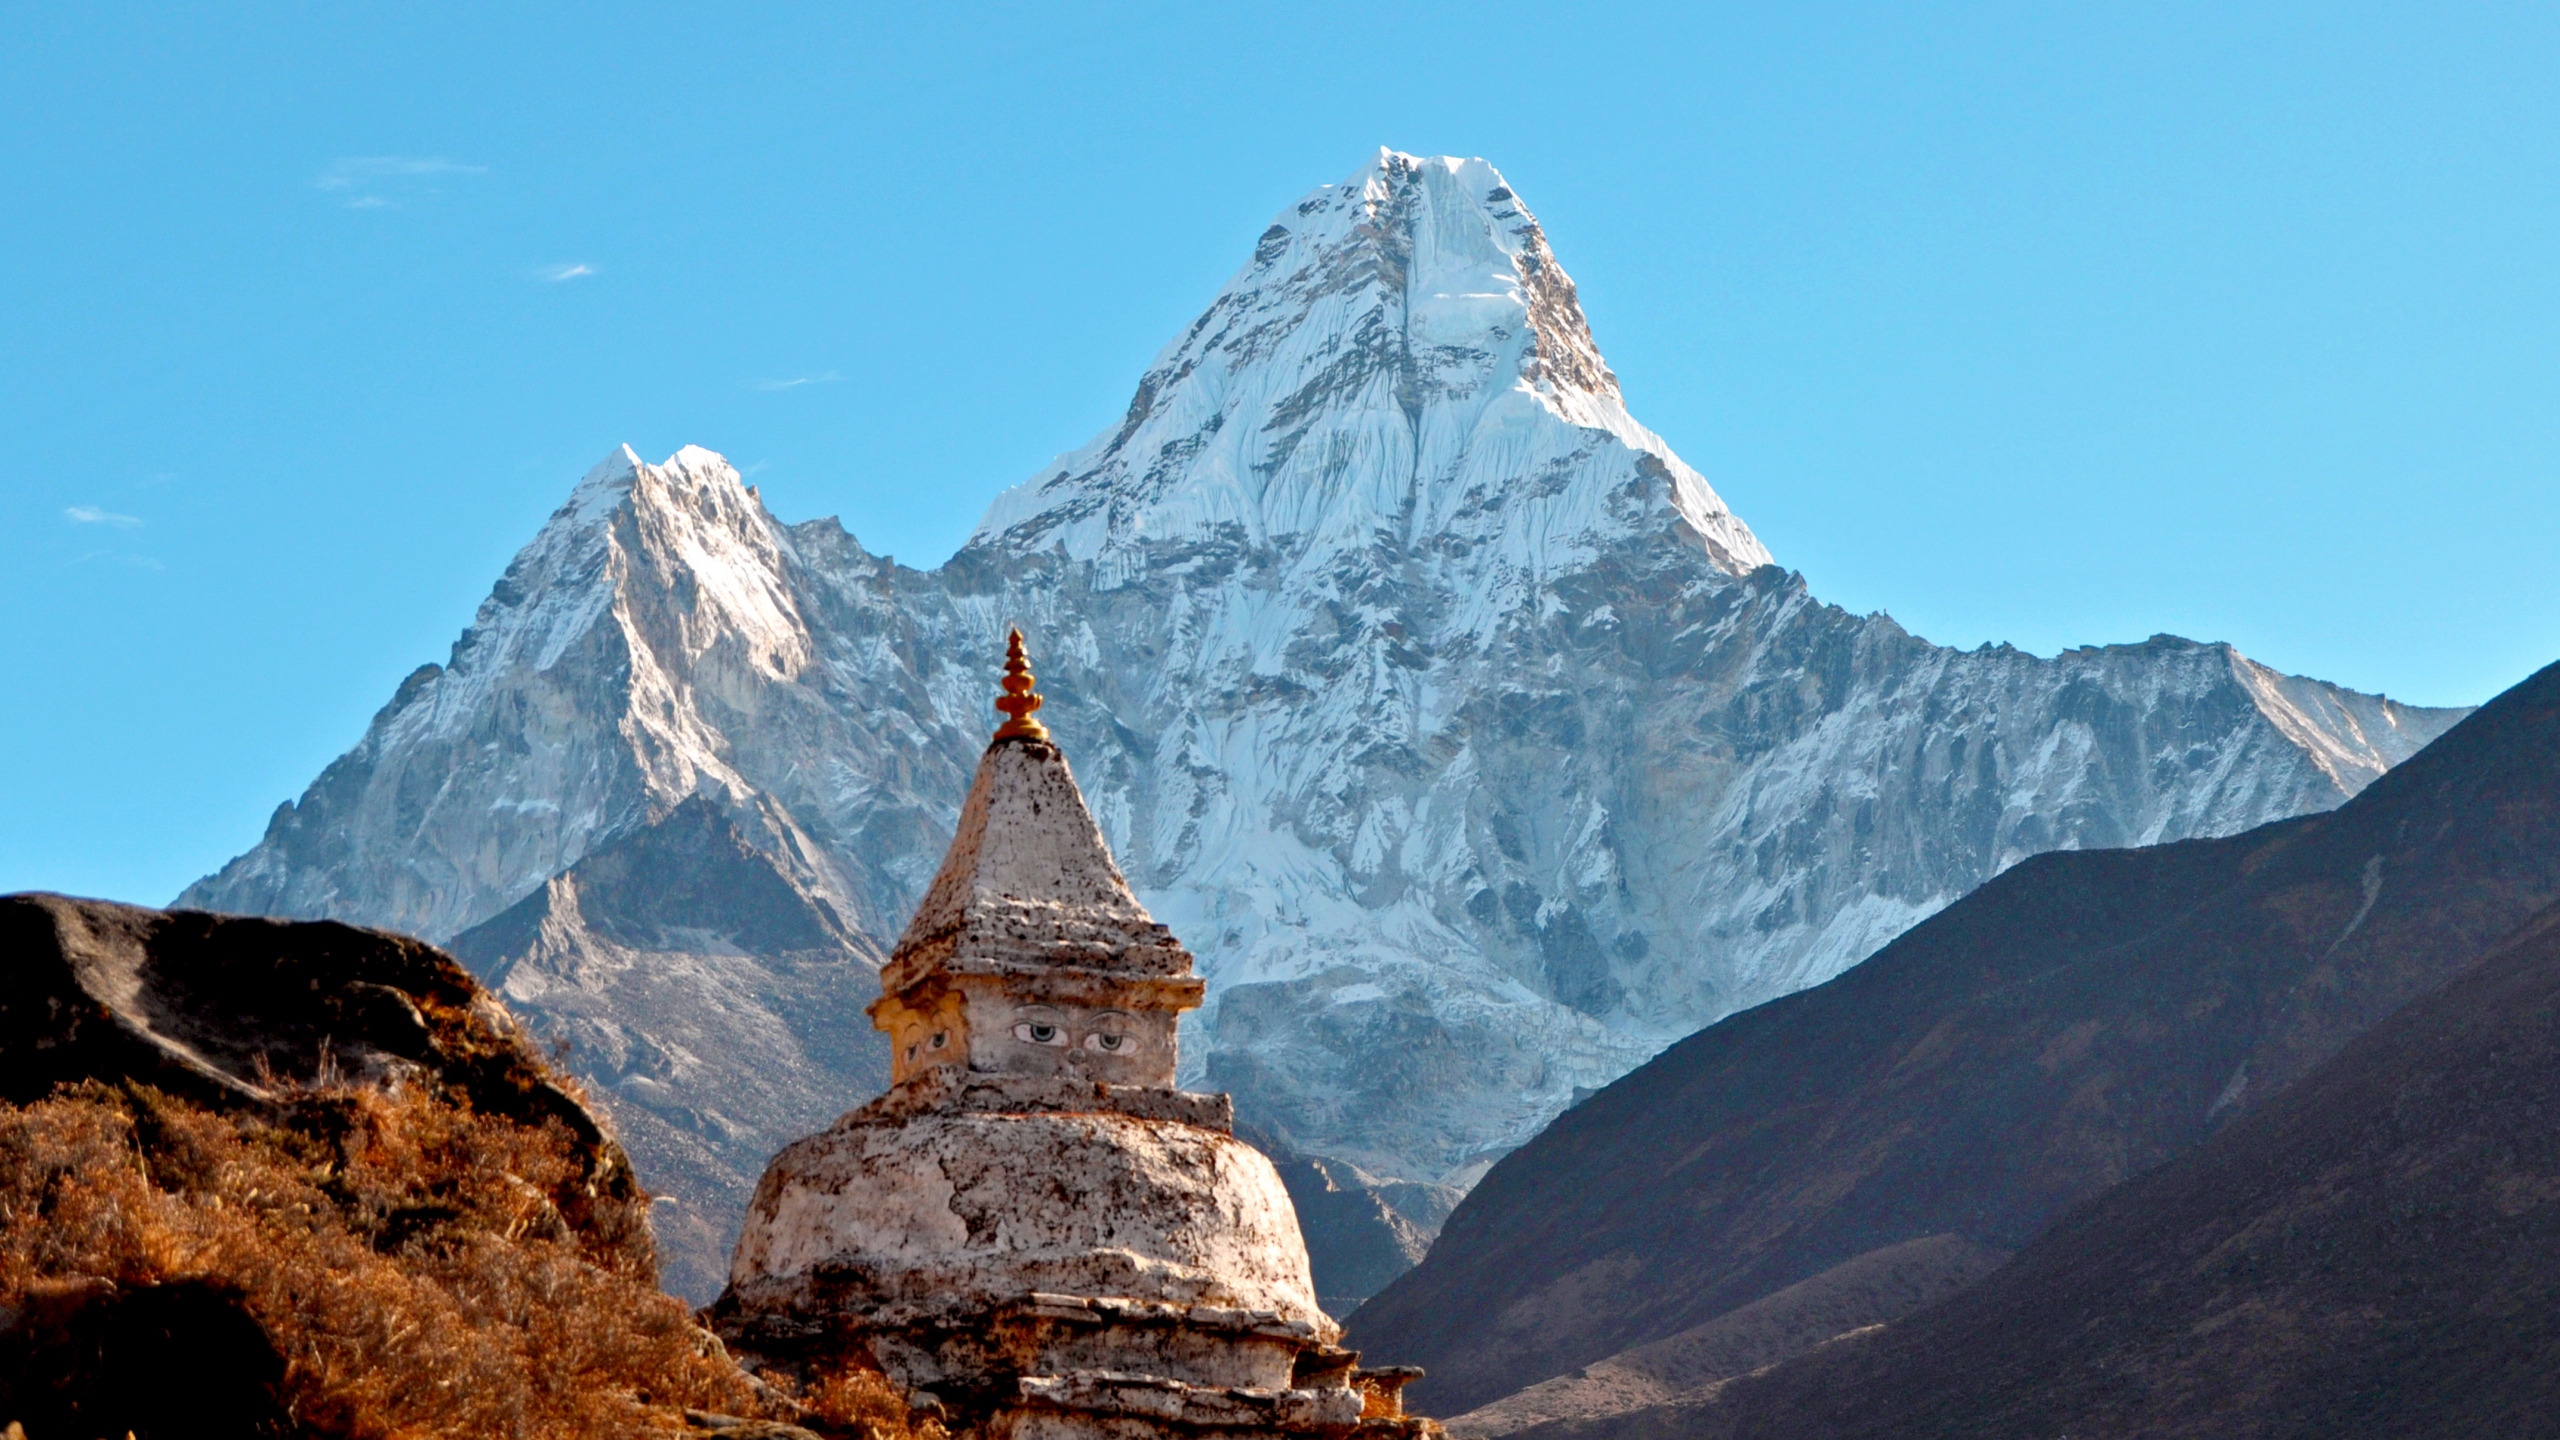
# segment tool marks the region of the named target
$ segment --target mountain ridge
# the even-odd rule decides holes
[[[811,1061],[820,1033],[860,1029],[865,973],[920,896],[986,732],[1003,633],[1020,625],[1099,824],[1145,904],[1200,954],[1211,995],[1184,1035],[1185,1083],[1233,1090],[1244,1118],[1282,1147],[1387,1181],[1462,1185],[1569,1103],[1714,1017],[1829,976],[1981,881],[2040,851],[2220,833],[2336,804],[2456,717],[2268,673],[2225,648],[2162,640],[2038,659],[2013,650],[1952,651],[1817,601],[1666,445],[1630,417],[1535,219],[1488,164],[1383,154],[1289,209],[1198,321],[1152,364],[1122,419],[994,504],[972,542],[931,572],[872,556],[837,522],[780,523],[717,455],[689,447],[655,466],[624,450],[590,473],[499,581],[445,667],[421,671],[251,851],[185,892],[190,906],[345,917],[451,939],[536,896],[590,855],[660,827],[698,798],[847,938],[826,953],[842,1002],[781,1017],[779,991],[740,996],[716,1040],[697,1013],[619,1013],[601,993],[579,1001],[600,1094],[684,1127],[715,1111],[738,1126],[721,1153],[796,1133],[863,1098],[869,1061]],[[772,1048],[777,1071],[814,1063],[828,1085],[749,1118],[723,1110],[713,1050]],[[697,935],[656,963],[702,977],[758,953],[736,936]],[[702,1168],[656,1181],[712,1207],[728,1182]],[[719,1265],[710,1241],[669,1264],[696,1284]],[[525,973],[634,974],[623,960]]]
[[[2138,849],[2043,854],[2014,867],[1835,980],[1719,1021],[1578,1106],[1486,1177],[1454,1212],[1430,1254],[1354,1316],[1353,1338],[1381,1358],[1431,1367],[1427,1403],[1460,1410],[1693,1327],[1877,1248],[1949,1233],[2000,1251],[2020,1248],[2071,1207],[2206,1143],[2403,1006],[2443,985],[2560,893],[2560,665],[2521,682],[2337,810],[2275,822],[2241,834]]]

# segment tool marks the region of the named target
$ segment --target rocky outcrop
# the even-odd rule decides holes
[[[2523,681],[2339,809],[2215,841],[2040,857],[2019,865],[1835,981],[1720,1022],[1583,1103],[1491,1172],[1453,1214],[1427,1259],[1357,1313],[1352,1339],[1375,1354],[1432,1367],[1426,1403],[1469,1410],[1541,1380],[1709,1321],[1878,1247],[1951,1232],[1999,1250],[2021,1247],[2076,1204],[2193,1149],[2278,1095],[2392,1012],[2456,978],[2518,924],[2560,898],[2560,665]]]
[[[657,1284],[644,1196],[618,1144],[497,1003],[451,957],[409,938],[327,922],[291,923],[147,909],[50,895],[0,896],[0,1418],[37,1435],[332,1436],[694,1433],[686,1414],[739,1416],[737,1432],[816,1438],[781,1419],[807,1419],[833,1434],[862,1378],[837,1375],[806,1406],[743,1373]],[[874,1422],[849,1433],[909,1440],[905,1407],[877,1386]]]
[[[928,573],[868,553],[833,520],[780,523],[717,455],[691,447],[654,466],[625,451],[594,470],[503,576],[445,666],[423,668],[252,850],[187,892],[188,904],[411,927],[464,947],[534,1026],[569,1038],[660,1187],[706,1214],[734,1215],[770,1145],[877,1090],[876,1060],[822,1043],[865,1026],[808,980],[869,965],[919,898],[964,799],[994,653],[1012,624],[1043,647],[1051,726],[1079,758],[1098,820],[1145,906],[1199,946],[1207,994],[1187,1033],[1188,1083],[1224,1089],[1275,1146],[1395,1182],[1462,1187],[1572,1102],[1707,1022],[1830,976],[2031,854],[2219,835],[2338,804],[2457,718],[2269,671],[2228,648],[2168,638],[2039,657],[2000,647],[1960,653],[1817,601],[1698,474],[1629,414],[1537,221],[1489,164],[1386,153],[1279,214],[1241,271],[1142,376],[1124,418],[998,501],[964,550]],[[711,860],[688,805],[735,830],[828,944],[806,950],[728,920],[633,944],[593,875],[554,883],[604,853],[653,855],[631,901]],[[679,1274],[711,1274],[721,1257],[696,1242]],[[758,1088],[724,1053],[813,1099]]]
[[[22,1104],[81,1081],[134,1082],[213,1106],[257,1110],[276,1105],[279,1087],[344,1077],[434,1086],[483,1113],[535,1127],[557,1126],[575,1139],[580,1174],[552,1198],[563,1216],[618,1268],[655,1275],[645,1196],[624,1151],[580,1100],[562,1087],[516,1024],[451,957],[408,937],[326,922],[300,924],[147,908],[45,894],[0,896],[0,1097]]]

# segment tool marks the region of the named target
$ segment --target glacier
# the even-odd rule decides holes
[[[1007,628],[1029,635],[1052,726],[1134,888],[1198,955],[1209,1000],[1186,1024],[1184,1084],[1230,1090],[1254,1134],[1430,1212],[1578,1097],[1719,1016],[1821,981],[2028,854],[2222,834],[2337,804],[2467,713],[2415,707],[2266,669],[2228,647],[2163,636],[2039,657],[2003,645],[1958,652],[1813,598],[1695,471],[1632,417],[1533,215],[1490,164],[1387,152],[1276,216],[1241,270],[1145,371],[1121,420],[997,499],[965,547],[932,571],[873,556],[833,518],[784,524],[721,456],[692,446],[655,465],[624,447],[588,474],[499,580],[444,664],[423,666],[252,849],[184,892],[181,905],[379,924],[451,944],[564,1052],[610,1109],[653,1190],[674,1288],[716,1291],[745,1192],[770,1152],[876,1090],[886,1065],[862,1015],[879,959],[931,875],[985,736]]]

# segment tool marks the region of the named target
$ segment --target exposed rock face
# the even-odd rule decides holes
[[[1004,704],[1015,717],[985,752],[946,860],[886,968],[872,1018],[893,1037],[896,1080],[888,1094],[779,1155],[760,1181],[714,1321],[739,1352],[785,1367],[854,1354],[877,1361],[900,1385],[950,1403],[963,1431],[1011,1440],[1129,1440],[1243,1431],[1371,1440],[1427,1440],[1437,1427],[1399,1417],[1403,1373],[1361,1373],[1318,1302],[1290,1200],[1269,1158],[1233,1137],[1227,1100],[1175,1090],[1174,1017],[1201,996],[1188,953],[1129,894],[1057,748],[1026,713],[1038,707],[1016,633]]]
[[[1420,1261],[1433,1235],[1463,1192],[1456,1187],[1381,1180],[1344,1161],[1304,1156],[1266,1139],[1245,1137],[1271,1157],[1287,1189],[1310,1254],[1319,1302],[1336,1318],[1346,1317],[1365,1299]]]
[[[655,466],[626,452],[594,470],[501,580],[446,667],[424,667],[255,849],[187,892],[188,904],[399,925],[455,940],[533,1022],[569,1034],[662,1188],[720,1214],[772,1145],[877,1090],[876,1059],[827,1049],[823,1036],[861,1031],[850,1004],[808,1000],[832,974],[849,997],[924,887],[966,792],[992,647],[1017,623],[1045,646],[1052,725],[1082,759],[1096,816],[1148,909],[1200,944],[1208,993],[1190,1032],[1191,1078],[1235,1093],[1245,1119],[1283,1148],[1400,1182],[1465,1184],[1573,1100],[1716,1017],[1824,979],[2026,855],[2219,834],[2339,803],[2457,718],[2270,672],[2225,647],[2165,638],[2043,659],[2000,647],[1959,653],[1814,601],[1690,467],[1629,415],[1537,223],[1490,165],[1386,154],[1279,215],[1241,272],[1144,375],[1123,421],[997,502],[966,549],[932,573],[869,555],[833,521],[780,524],[716,455],[690,448]],[[730,853],[688,804],[730,826],[826,945],[774,942],[743,917],[616,938],[633,919],[583,876],[570,898],[553,882],[618,845],[664,876]],[[804,1078],[769,1090],[739,1081],[741,1068]]]
[[[2389,1014],[2459,975],[2517,925],[2560,898],[2560,665],[2522,682],[2333,813],[2277,823],[2230,839],[2035,858],[2012,869],[1831,983],[1719,1022],[1574,1109],[1484,1178],[1452,1216],[1427,1259],[1358,1312],[1351,1338],[1375,1355],[1432,1366],[1426,1403],[1457,1411],[1708,1321],[1876,1248],[1949,1232],[2004,1251],[2021,1247],[2072,1207],[2196,1147],[2277,1095]]]

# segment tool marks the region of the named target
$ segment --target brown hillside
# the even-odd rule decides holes
[[[1877,1248],[1948,1232],[2000,1250],[2019,1247],[2070,1207],[2205,1141],[2410,999],[2436,989],[2560,893],[2560,666],[2519,684],[2337,811],[2218,840],[2123,851],[2050,854],[2022,863],[1830,983],[1735,1016],[1692,1037],[1564,1116],[1493,1170],[1452,1216],[1426,1260],[1354,1316],[1352,1342],[1380,1360],[1429,1366],[1417,1403],[1447,1414],[1698,1324]]]
[[[643,1195],[617,1143],[452,957],[408,938],[328,923],[287,923],[21,894],[0,899],[0,1423],[18,1421],[35,1440],[92,1436],[622,1436],[688,1433],[687,1412],[789,1416],[882,1440],[905,1435],[904,1407],[875,1382],[840,1375],[808,1407],[742,1374],[678,1301],[658,1291]]]

